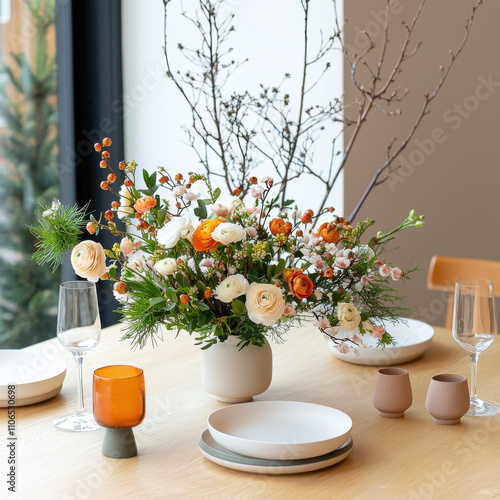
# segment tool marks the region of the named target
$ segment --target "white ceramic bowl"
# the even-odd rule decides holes
[[[309,403],[286,401],[263,401],[235,405],[215,411],[208,418],[208,428],[213,439],[223,447],[235,453],[251,457],[275,460],[294,460],[315,457],[329,453],[344,444],[349,437],[353,422],[348,415],[334,408]]]
[[[22,406],[39,402],[53,397],[59,393],[66,373],[66,363],[60,357],[45,357],[40,353],[27,350],[0,350],[0,407],[7,407],[9,404],[8,385],[15,385],[15,406]]]
[[[369,334],[361,336],[367,347],[359,347],[355,350],[351,348],[348,353],[344,354],[339,351],[333,341],[329,340],[328,345],[334,356],[339,359],[354,364],[362,365],[387,366],[404,363],[416,359],[424,354],[427,349],[431,346],[434,331],[433,327],[421,321],[409,318],[400,318],[396,324],[388,322],[386,326],[387,330],[396,339],[396,345],[392,346],[388,346],[384,348],[376,347],[378,340],[371,338]]]

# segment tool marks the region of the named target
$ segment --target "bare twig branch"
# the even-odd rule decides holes
[[[310,10],[314,4],[308,0],[299,0],[303,10],[301,69],[295,93],[288,90],[291,81],[289,73],[275,86],[261,84],[257,94],[227,92],[231,77],[246,61],[235,61],[229,43],[233,30],[233,14],[220,8],[226,0],[200,0],[195,13],[182,12],[182,16],[199,33],[199,47],[188,47],[180,42],[177,47],[189,68],[187,72],[173,67],[167,27],[167,18],[171,0],[164,0],[164,51],[167,73],[191,111],[191,125],[185,128],[190,146],[195,150],[198,160],[208,175],[222,178],[230,191],[249,184],[244,182],[252,168],[263,161],[274,169],[280,189],[280,204],[285,205],[289,183],[305,174],[317,179],[323,187],[317,212],[323,211],[329,196],[348,160],[372,111],[378,110],[390,117],[397,117],[403,110],[395,105],[404,101],[410,92],[396,83],[406,63],[419,51],[421,41],[413,42],[413,36],[426,1],[420,1],[409,23],[403,21],[404,34],[398,47],[396,60],[389,65],[388,56],[391,28],[394,23],[391,15],[392,1],[386,0],[381,35],[377,45],[368,32],[362,31],[366,43],[354,50],[343,42],[336,1],[331,0],[336,15],[328,33],[321,32],[316,50],[310,50]],[[478,0],[466,22],[465,35],[446,68],[442,68],[440,76],[432,92],[424,95],[424,101],[409,130],[400,142],[392,140],[386,148],[386,159],[375,173],[349,219],[354,218],[372,189],[386,181],[397,168],[395,161],[411,140],[429,109],[430,104],[437,96],[468,39],[476,11],[483,0]],[[358,95],[353,103],[343,103],[341,97],[333,98],[326,104],[312,102],[312,91],[331,68],[328,58],[339,46],[349,67],[351,81]],[[314,147],[327,125],[342,123],[333,133],[329,159],[325,167],[313,165]],[[340,149],[338,139],[348,132],[344,150]],[[292,107],[290,95],[298,96]]]
[[[430,104],[437,96],[448,76],[457,58],[463,50],[470,35],[472,25],[477,11],[483,0],[479,0],[473,8],[470,17],[466,18],[465,32],[461,42],[455,52],[450,51],[450,62],[446,68],[442,68],[441,75],[435,87],[431,93],[424,95],[424,101],[418,113],[412,126],[406,136],[401,142],[395,150],[377,171],[367,186],[362,196],[349,217],[349,220],[353,220],[356,216],[367,197],[385,170],[392,165],[392,164],[400,154],[407,146],[417,130],[425,115],[428,113]]]

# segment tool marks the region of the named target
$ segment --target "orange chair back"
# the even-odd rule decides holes
[[[495,261],[469,258],[444,256],[434,255],[431,260],[427,282],[427,288],[433,290],[441,290],[449,292],[447,310],[446,327],[451,329],[452,323],[455,282],[460,279],[477,278],[482,278],[487,279],[493,282],[495,286],[495,295],[500,297],[500,261]]]

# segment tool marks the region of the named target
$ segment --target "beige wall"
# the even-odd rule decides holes
[[[500,2],[486,1],[478,11],[469,42],[419,130],[402,156],[406,161],[413,160],[413,166],[374,190],[358,215],[357,220],[367,217],[377,220],[377,229],[389,229],[403,220],[411,208],[426,215],[426,225],[421,229],[412,229],[399,235],[388,258],[394,265],[407,268],[418,262],[420,269],[407,284],[398,288],[407,298],[407,304],[413,307],[416,317],[435,324],[444,324],[445,303],[440,292],[426,290],[426,279],[429,262],[433,254],[439,254],[500,260],[499,198],[500,194],[499,142],[500,122],[500,33],[497,26],[500,15]],[[347,164],[345,174],[345,214],[349,215],[375,171],[384,162],[385,148],[394,137],[401,139],[408,130],[423,100],[423,93],[431,90],[439,77],[439,66],[449,62],[448,50],[457,47],[461,41],[466,17],[475,1],[428,1],[413,41],[423,40],[421,50],[405,65],[399,81],[411,90],[400,117],[389,118],[376,111],[364,129]],[[381,31],[377,13],[384,10],[385,0],[347,0],[345,4],[345,16],[349,19],[345,40],[354,46],[362,40],[354,36],[363,28],[374,34]],[[400,19],[411,21],[419,0],[400,0],[393,2],[394,29],[390,36],[393,49],[388,52],[386,60],[394,60],[397,54],[394,47],[399,45],[403,32]],[[356,95],[346,67],[345,74],[345,104],[351,103]],[[420,154],[419,141],[428,151]],[[489,80],[496,83],[487,85],[480,83]],[[380,41],[380,37],[374,36],[374,42]]]

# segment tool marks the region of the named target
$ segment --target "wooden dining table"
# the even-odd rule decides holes
[[[99,345],[86,356],[83,369],[86,408],[92,412],[92,374],[97,367],[114,364],[130,364],[144,369],[146,384],[146,419],[134,430],[139,454],[126,460],[103,457],[101,450],[104,430],[79,433],[56,430],[52,425],[52,418],[75,412],[77,405],[76,366],[70,354],[53,339],[31,346],[47,359],[64,358],[67,364],[67,374],[60,394],[48,401],[16,408],[17,458],[16,494],[9,495],[7,480],[7,409],[0,409],[0,498],[17,498],[34,500],[127,499],[422,499],[476,499],[500,497],[500,417],[464,417],[458,425],[437,425],[425,409],[425,399],[431,377],[442,372],[469,375],[470,364],[467,354],[455,343],[449,330],[437,327],[430,347],[419,359],[399,365],[409,370],[414,402],[402,419],[382,418],[373,406],[372,397],[378,367],[350,364],[332,355],[323,336],[311,325],[290,330],[283,343],[272,343],[274,368],[272,384],[267,391],[255,397],[255,401],[279,400],[309,402],[337,408],[351,416],[353,445],[350,455],[340,463],[317,471],[283,475],[266,475],[233,470],[214,463],[203,456],[198,447],[199,436],[207,429],[207,418],[210,413],[228,405],[217,401],[202,388],[200,377],[200,349],[187,333],[166,333],[156,347],[147,346],[141,350],[132,350],[128,341],[121,341],[121,325],[104,328]],[[481,355],[478,380],[479,395],[486,399],[500,400],[500,341]]]

